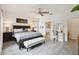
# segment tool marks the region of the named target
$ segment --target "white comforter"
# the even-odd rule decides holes
[[[21,32],[17,33],[14,33],[13,36],[14,37],[16,38],[17,42],[19,42],[19,40],[26,39],[30,38],[29,37],[41,35],[41,33],[37,32]]]

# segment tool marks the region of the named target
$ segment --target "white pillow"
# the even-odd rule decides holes
[[[14,29],[14,32],[23,32],[23,29]]]

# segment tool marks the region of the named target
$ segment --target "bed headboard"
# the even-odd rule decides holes
[[[21,28],[26,29],[24,28],[30,29],[30,26],[23,26],[19,25],[21,26],[17,25],[13,25],[13,29],[20,29]]]

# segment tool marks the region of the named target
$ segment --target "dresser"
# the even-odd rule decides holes
[[[4,32],[3,35],[3,42],[11,41],[12,39],[12,32]]]

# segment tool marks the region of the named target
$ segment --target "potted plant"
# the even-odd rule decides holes
[[[77,5],[73,8],[72,8],[71,12],[79,11],[79,4]]]

